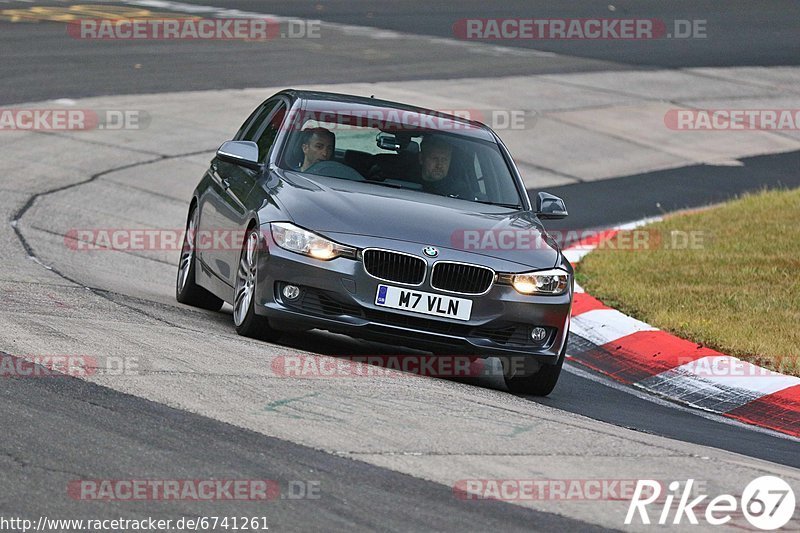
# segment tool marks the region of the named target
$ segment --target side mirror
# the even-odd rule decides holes
[[[221,145],[217,151],[216,155],[220,160],[254,170],[260,170],[262,165],[258,161],[258,154],[259,150],[257,144],[251,141],[227,141]]]
[[[568,213],[564,201],[560,198],[545,192],[538,192],[536,199],[535,209],[537,217],[541,219],[562,219],[568,216]]]

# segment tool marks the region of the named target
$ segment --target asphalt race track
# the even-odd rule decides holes
[[[580,127],[580,120],[613,109],[624,125],[648,116],[662,117],[664,106],[752,102],[751,107],[800,108],[798,4],[794,3],[699,2],[611,5],[510,2],[486,7],[480,2],[399,2],[377,5],[359,0],[322,2],[252,0],[85,2],[79,4],[217,16],[213,8],[321,20],[321,39],[278,39],[273,42],[110,42],[73,40],[55,18],[74,3],[0,1],[0,106],[144,110],[147,127],[120,131],[56,132],[0,132],[0,159],[3,163],[0,203],[6,222],[0,232],[0,352],[9,358],[76,354],[138,362],[141,373],[0,380],[4,408],[0,417],[0,518],[164,518],[212,516],[261,516],[274,531],[571,531],[648,529],[624,524],[627,501],[464,501],[452,487],[466,479],[700,480],[711,494],[739,494],[750,479],[775,474],[800,490],[800,448],[796,439],[736,423],[649,396],[570,363],[553,394],[543,400],[510,395],[497,377],[452,380],[393,375],[354,379],[304,379],[275,376],[274,360],[286,355],[356,355],[418,352],[317,331],[264,344],[235,335],[228,305],[219,313],[202,312],[174,302],[174,279],[178,254],[173,250],[75,252],[69,248],[67,231],[77,228],[183,228],[187,199],[217,146],[230,137],[252,108],[280,87],[311,86],[346,92],[370,92],[445,109],[449,100],[502,110],[542,99],[527,130],[499,132],[520,159],[530,191],[545,189],[566,199],[571,216],[553,229],[597,228],[720,201],[763,187],[800,187],[800,135],[795,131],[731,142],[705,138],[669,153],[658,151],[658,140],[631,140],[611,123]],[[623,14],[629,17],[707,19],[707,39],[639,42],[524,41],[466,42],[451,38],[457,19],[489,17],[600,17]],[[275,501],[88,501],[72,497],[70,482],[102,479],[275,479],[283,495]],[[589,143],[577,150],[567,141],[537,150],[536,144],[557,136]],[[290,497],[298,486],[319,488],[319,497]],[[480,100],[480,90],[500,92],[497,100]],[[660,97],[659,85],[682,94]],[[749,527],[739,513],[733,524]]]

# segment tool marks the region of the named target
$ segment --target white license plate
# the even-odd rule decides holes
[[[466,321],[470,319],[472,303],[470,299],[458,298],[385,285],[380,284],[378,288],[375,305],[430,315],[446,317]]]

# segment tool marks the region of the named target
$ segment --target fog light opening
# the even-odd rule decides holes
[[[531,339],[535,342],[539,343],[545,340],[547,336],[547,329],[540,327],[533,327],[531,331]]]
[[[300,288],[294,285],[285,285],[282,291],[283,296],[288,300],[296,300],[300,295]]]

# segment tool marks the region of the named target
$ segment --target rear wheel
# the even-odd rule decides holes
[[[281,333],[270,326],[266,318],[255,313],[254,307],[257,271],[257,253],[260,243],[260,238],[257,229],[253,228],[248,231],[245,237],[237,272],[233,306],[234,307],[233,318],[237,333],[244,336],[269,341],[273,341],[280,337]]]
[[[567,343],[565,338],[564,346],[559,356],[557,364],[543,364],[537,372],[529,375],[524,375],[505,373],[504,378],[505,382],[510,392],[518,394],[525,394],[537,396],[547,396],[553,391],[559,378],[566,354]]]
[[[195,248],[195,240],[199,211],[195,206],[189,215],[180,258],[176,282],[176,298],[179,303],[214,311],[218,311],[223,306],[223,300],[219,298],[204,288],[196,284],[195,277],[195,265],[196,259]]]

